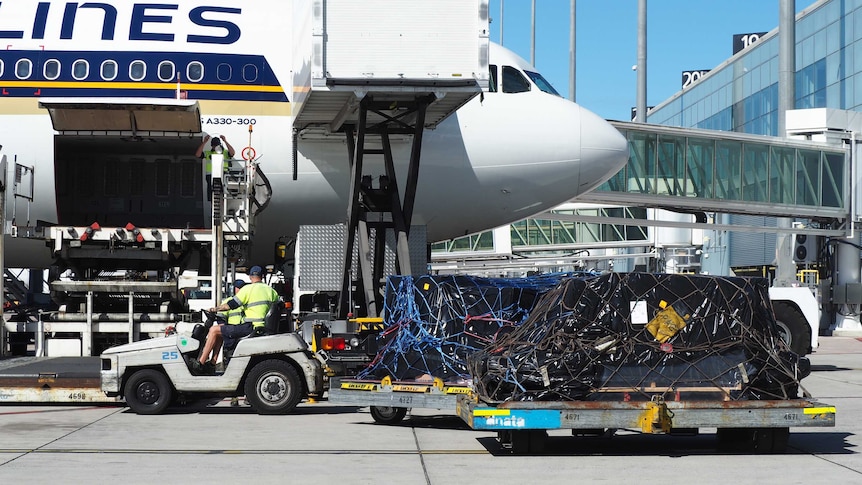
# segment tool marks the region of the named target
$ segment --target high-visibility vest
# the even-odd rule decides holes
[[[203,152],[203,158],[206,160],[205,169],[206,174],[208,175],[212,173],[212,156],[215,152],[211,150],[207,150]],[[223,165],[224,171],[228,171],[230,168],[230,159],[228,156],[227,149],[223,153],[224,156],[223,161]]]
[[[237,325],[243,323],[243,319],[244,315],[243,309],[241,307],[234,309],[229,309],[223,312],[218,312],[225,320],[227,324],[232,325]],[[223,300],[222,304],[227,304],[234,297],[228,297]]]
[[[252,323],[254,327],[261,327],[265,326],[265,317],[271,305],[278,299],[278,295],[276,291],[268,285],[262,282],[245,284],[233,298],[241,307],[244,311],[244,322],[248,322]]]

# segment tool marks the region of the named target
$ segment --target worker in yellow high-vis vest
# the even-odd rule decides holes
[[[238,339],[250,334],[257,327],[263,328],[265,324],[265,317],[272,304],[278,300],[278,294],[273,288],[263,282],[263,269],[259,266],[253,266],[248,272],[250,283],[244,284],[234,297],[219,305],[210,309],[212,313],[234,309],[241,309],[244,315],[242,324],[229,326],[228,330],[232,333],[232,338]],[[211,327],[203,350],[197,362],[199,365],[194,369],[202,372],[207,371],[208,357],[215,345],[219,331],[223,338],[225,329],[215,330]],[[214,361],[208,363],[214,367]]]
[[[230,160],[235,156],[235,151],[224,135],[217,137],[211,137],[207,133],[203,138],[202,142],[196,151],[195,156],[204,160],[205,177],[207,186],[207,200],[211,202],[212,182],[212,154],[218,152],[220,148],[224,156],[224,163],[225,169],[229,168]],[[207,142],[211,143],[208,150],[207,147]]]
[[[204,358],[208,365],[214,365],[218,359],[219,353],[221,348],[225,348],[225,364],[227,363],[228,351],[232,349],[236,344],[239,337],[235,337],[235,334],[247,335],[246,330],[242,327],[238,327],[244,323],[244,316],[242,308],[237,308],[218,313],[221,323],[210,328],[209,333],[213,334],[213,341],[212,348],[208,349],[206,345],[202,351],[212,352],[212,356],[208,360]],[[242,279],[234,282],[234,296],[240,290],[245,283]],[[222,303],[226,303],[233,298],[233,295],[224,298]]]

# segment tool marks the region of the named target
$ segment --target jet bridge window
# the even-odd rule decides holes
[[[175,71],[176,71],[174,63],[170,61],[162,61],[158,67],[158,76],[161,81],[165,82],[169,82],[175,80]]]
[[[140,81],[144,79],[146,75],[146,65],[143,61],[139,60],[135,60],[130,64],[129,69],[129,77],[134,81]]]
[[[75,80],[82,80],[86,79],[89,73],[89,62],[83,59],[79,59],[74,62],[72,68],[72,75]]]
[[[489,92],[498,92],[498,67],[495,65],[489,65]]]
[[[101,78],[106,81],[110,81],[114,80],[117,76],[118,66],[116,61],[112,60],[106,60],[101,64],[100,69]]]
[[[541,91],[558,96],[561,96],[548,81],[540,74],[536,72],[525,71],[526,74]]]
[[[18,79],[27,79],[31,76],[32,72],[32,61],[25,58],[17,60],[15,70],[15,74]]]
[[[186,70],[186,78],[191,82],[199,82],[203,79],[204,73],[204,67],[202,63],[197,61],[192,61],[194,62],[189,63]]]
[[[518,69],[510,66],[503,66],[502,77],[502,89],[504,93],[517,93],[530,91],[530,83]]]
[[[43,76],[48,80],[55,80],[59,77],[60,73],[60,68],[61,66],[59,60],[55,59],[49,59],[44,63],[43,68]]]

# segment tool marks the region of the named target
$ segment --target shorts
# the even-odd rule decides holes
[[[221,332],[223,339],[223,344],[225,349],[233,349],[237,344],[239,339],[248,335],[252,332],[253,327],[251,322],[245,322],[240,324],[234,325],[226,324],[221,326]]]

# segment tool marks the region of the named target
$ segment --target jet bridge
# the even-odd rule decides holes
[[[845,182],[849,180],[846,146],[806,140],[625,122],[611,122],[629,140],[630,156],[627,166],[594,191],[579,197],[579,201],[616,205],[670,208],[688,212],[707,211],[786,217],[831,218],[846,218],[849,199]]]
[[[299,33],[294,52],[294,151],[306,140],[330,139],[342,144],[346,136],[351,180],[346,219],[348,232],[344,250],[340,318],[354,311],[348,307],[352,288],[357,287],[367,316],[377,316],[382,297],[379,286],[385,251],[385,231],[393,231],[396,239],[396,266],[398,274],[411,274],[409,237],[421,155],[422,136],[425,129],[432,129],[475,96],[488,89],[489,16],[487,0],[444,0],[432,2],[407,2],[331,0],[317,0],[304,15],[296,15],[295,31]],[[392,136],[412,138],[405,180],[398,180],[391,145]],[[370,157],[382,157],[382,173],[368,174],[367,162]],[[359,260],[359,277],[353,269],[353,259]],[[359,248],[359,257],[353,258],[354,246]],[[398,19],[382,24],[380,19]]]

